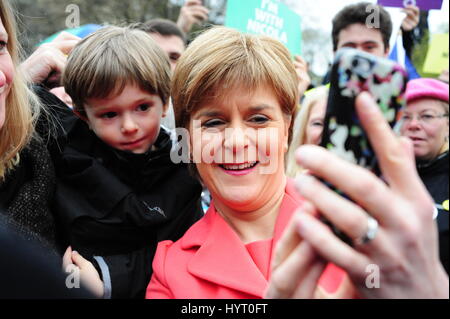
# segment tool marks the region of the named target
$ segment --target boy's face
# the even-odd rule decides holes
[[[159,96],[142,90],[137,85],[127,85],[124,89],[121,94],[99,99],[88,99],[85,107],[86,117],[82,117],[89,125],[96,135],[107,144],[119,150],[129,151],[137,154],[144,153],[149,150],[156,140],[159,134],[161,117],[165,116],[166,108]]]
[[[338,50],[344,47],[348,47],[357,49],[374,55],[380,57],[387,57],[389,52],[389,48],[385,48],[382,35],[379,29],[374,28],[370,28],[363,24],[356,23],[350,25],[344,29],[341,30],[338,35],[338,39],[337,48]]]

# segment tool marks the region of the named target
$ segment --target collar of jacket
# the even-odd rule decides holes
[[[169,177],[177,168],[170,158],[172,143],[169,133],[162,128],[155,143],[156,150],[150,150],[142,154],[135,154],[130,152],[118,150],[106,144],[91,131],[85,122],[79,119],[77,124],[69,133],[69,142],[61,156],[68,162],[72,162],[77,159],[85,158],[89,158],[94,161],[93,165],[105,167],[116,178],[134,189],[141,189],[144,191],[148,191]],[[181,163],[179,166],[186,165]]]
[[[172,177],[183,164],[173,164],[170,159],[171,140],[166,132],[161,131],[157,141],[161,146],[158,150],[141,154],[126,154],[117,151],[103,142],[89,129],[85,123],[80,120],[70,133],[71,135],[61,155],[57,157],[57,169],[60,182],[57,189],[59,198],[71,198],[77,205],[66,211],[71,219],[84,215],[95,216],[100,219],[113,210],[124,197],[133,192],[138,192],[143,196],[151,193]]]
[[[446,151],[438,156],[434,159],[430,161],[422,162],[418,162],[417,164],[417,168],[420,174],[421,173],[425,173],[429,171],[441,170],[445,171],[446,169],[448,172],[448,166],[449,164],[448,159],[449,155],[449,151]]]
[[[235,290],[244,292],[257,297],[262,298],[268,283],[257,267],[248,253],[245,246],[237,235],[221,216],[216,212],[213,202],[204,218],[199,222],[190,228],[181,241],[181,248],[185,250],[194,249],[198,250],[188,264],[188,271],[195,276],[222,286],[226,286]],[[299,195],[296,193],[293,181],[288,179],[283,200],[281,204],[275,227],[273,239],[273,249],[287,225],[292,215],[302,202]]]

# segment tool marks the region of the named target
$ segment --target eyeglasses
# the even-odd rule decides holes
[[[448,112],[443,114],[438,115],[430,114],[421,114],[417,116],[417,121],[422,124],[429,124],[437,120],[435,119],[448,117],[449,116]],[[401,118],[401,120],[403,124],[410,123],[415,117],[414,115],[408,114],[404,114]]]

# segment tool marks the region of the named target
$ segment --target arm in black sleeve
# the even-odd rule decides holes
[[[146,290],[152,274],[152,263],[157,244],[137,250],[127,254],[108,256],[94,256],[94,265],[101,275],[104,285],[104,289],[105,293],[104,298],[121,299],[144,299]]]

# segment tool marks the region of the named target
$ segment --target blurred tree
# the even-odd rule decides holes
[[[414,48],[412,55],[412,62],[421,77],[430,77],[430,75],[423,72],[423,68],[428,51],[429,47],[430,37],[429,30],[426,30],[423,35],[420,41]]]
[[[324,22],[318,18],[317,14],[322,14],[322,10],[328,10],[318,7],[317,1],[303,0],[280,0],[283,2],[294,11],[301,16],[301,26],[300,26],[302,34],[302,55],[308,64],[310,77],[314,86],[320,85],[323,77],[328,70],[333,57],[332,49],[331,30],[331,20],[328,25],[323,25]]]
[[[9,0],[19,13],[19,24],[20,38],[25,50],[28,54],[32,51],[35,45],[54,33],[67,28],[66,24],[66,20],[70,13],[65,12],[68,5],[78,5],[80,14],[80,25],[91,23],[100,24],[110,24],[119,25],[137,22],[142,22],[154,18],[164,18],[176,21],[181,7],[185,0],[129,0],[125,1],[121,0]],[[222,24],[224,19],[225,12],[226,0],[205,0],[205,5],[211,10],[209,24]],[[197,30],[201,29],[205,26],[198,26]]]

